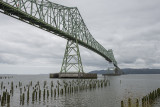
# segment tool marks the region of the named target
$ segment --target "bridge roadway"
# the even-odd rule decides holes
[[[41,0],[43,1],[35,0],[0,0],[0,12],[32,25],[61,37],[65,38],[66,39],[75,41],[77,40],[80,45],[89,49],[103,57],[108,61],[112,63],[118,70],[119,68],[115,59],[113,53],[111,49],[107,50],[93,38],[93,37],[86,26],[80,14],[79,10],[75,7],[68,7],[53,3],[47,0]]]

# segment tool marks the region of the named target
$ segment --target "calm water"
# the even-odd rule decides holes
[[[94,90],[84,90],[80,92],[70,94],[55,96],[57,97],[50,97],[44,101],[45,100],[39,101],[35,101],[34,104],[31,100],[28,104],[25,100],[23,107],[120,107],[120,104],[121,100],[125,101],[129,98],[133,99],[137,98],[140,99],[141,97],[146,95],[152,91],[158,88],[160,88],[160,74],[141,74],[139,75],[131,75],[111,76],[102,77],[104,76],[98,76],[99,81],[100,80],[109,80],[110,82],[110,86],[108,85],[107,87],[92,89]],[[10,107],[20,107],[20,96],[20,95],[18,87],[16,90],[15,86],[18,85],[19,81],[22,82],[22,86],[26,86],[31,80],[33,85],[37,83],[38,80],[40,84],[43,88],[44,81],[47,81],[47,85],[48,84],[50,84],[53,80],[54,84],[59,80],[59,82],[66,81],[71,81],[73,80],[62,79],[50,79],[48,75],[13,75],[13,78],[7,79],[0,79],[0,84],[3,80],[3,84],[7,87],[5,88],[10,89],[10,84],[7,83],[13,81],[14,85],[14,94],[12,98],[11,96],[11,100]],[[160,107],[160,99],[159,99],[155,102],[156,104],[152,106],[154,107]],[[0,95],[2,95],[2,89],[0,89]],[[48,86],[49,89],[49,85]]]

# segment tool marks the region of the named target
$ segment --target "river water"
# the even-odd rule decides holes
[[[47,83],[46,87],[50,90],[50,84],[52,80],[55,86],[58,80],[61,83],[69,81],[73,81],[74,80],[72,79],[51,79],[50,80],[49,75],[0,75],[1,76],[11,76],[11,78],[1,79],[0,80],[1,85],[3,81],[3,88],[5,85],[5,90],[4,88],[0,89],[0,94],[2,97],[2,92],[10,89],[10,85],[13,80],[14,88],[14,93],[11,97],[10,103],[10,107],[120,107],[122,99],[126,104],[129,97],[130,98],[134,101],[135,99],[139,99],[140,107],[141,105],[141,98],[154,90],[158,88],[160,88],[160,74],[142,74],[136,75],[138,74],[133,74],[131,75],[111,76],[105,76],[105,77],[101,75],[98,76],[98,80],[105,80],[109,81],[109,84],[105,87],[101,88],[97,88],[89,90],[89,89],[84,90],[73,93],[68,93],[61,95],[57,95],[53,97],[49,96],[46,100],[37,100],[33,102],[31,99],[32,94],[30,97],[29,102],[25,101],[23,105],[20,102],[20,91],[18,85],[20,81],[22,83],[21,87],[27,86],[28,83],[32,81],[32,86],[34,86],[38,80],[42,90],[43,85],[45,80]],[[153,106],[154,107],[160,107],[160,99],[158,99]],[[31,86],[30,93],[31,95],[31,93],[33,89]],[[74,79],[75,82],[77,80],[75,79]],[[26,92],[24,91],[24,93],[28,93]],[[26,95],[25,94],[25,98],[26,99]],[[86,81],[88,80],[83,80]],[[17,89],[16,87],[17,84]]]

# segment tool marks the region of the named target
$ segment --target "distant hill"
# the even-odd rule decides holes
[[[127,68],[125,69],[121,69],[121,71],[125,74],[160,74],[160,69],[147,69],[149,68],[141,69],[137,69]],[[88,73],[92,73],[103,74],[110,74],[114,72],[114,71],[100,70],[95,70]]]

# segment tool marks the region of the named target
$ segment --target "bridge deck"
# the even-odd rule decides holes
[[[50,5],[54,3],[48,2],[41,2],[41,4],[37,3],[36,0],[24,0],[26,1],[25,3],[19,2],[15,0],[10,0],[4,1],[0,0],[0,12],[1,12],[17,19],[25,22],[32,25],[42,29],[59,36],[64,38],[67,39],[76,41],[77,40],[79,44],[93,51],[106,59],[107,61],[112,62],[113,62],[114,66],[118,68],[116,60],[115,61],[114,56],[112,50],[107,50],[94,39],[86,27],[83,21],[77,8],[70,8],[56,4],[53,5],[55,6]],[[58,16],[53,16],[53,18],[50,17],[52,16],[51,14],[49,18],[48,14],[50,14],[52,13],[47,11],[45,14],[43,11],[46,10],[42,8],[43,4],[48,10],[51,9],[57,9],[57,13],[55,14]],[[64,20],[61,20],[66,17],[66,14],[62,15],[61,14],[63,13],[59,12],[63,9],[64,10],[63,12],[67,10],[68,14],[68,18]],[[48,18],[52,19],[55,24],[55,25],[54,25],[48,22]],[[27,2],[29,2],[30,8],[30,14],[27,10]],[[34,7],[36,11],[35,12],[31,12],[33,11],[32,7]],[[71,23],[71,25],[66,26],[67,23]],[[43,3],[48,3],[48,7],[46,6],[47,5]],[[74,16],[69,14],[77,14]],[[34,15],[32,14],[36,12],[36,14]],[[71,29],[72,32],[71,33],[69,29]],[[34,4],[36,6],[31,6]],[[68,29],[67,31],[63,29]],[[8,2],[6,1],[10,1],[10,3]],[[82,37],[78,36],[81,35]],[[39,16],[36,15],[39,14]],[[44,16],[48,16],[48,17],[46,17]],[[59,26],[57,24],[58,24],[59,22]],[[79,32],[79,34],[76,33]],[[46,21],[47,19],[47,23]]]

